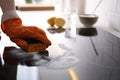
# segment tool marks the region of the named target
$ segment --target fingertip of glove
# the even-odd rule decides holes
[[[27,42],[25,40],[19,39],[13,39],[12,41],[16,43],[17,45],[23,49],[26,49],[28,46]]]

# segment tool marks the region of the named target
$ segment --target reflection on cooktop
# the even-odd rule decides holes
[[[41,64],[36,64],[36,62],[42,59],[44,59],[48,61],[50,60],[46,57],[50,55],[49,54],[47,50],[46,50],[42,52],[29,52],[22,50],[22,49],[11,46],[9,47],[5,47],[3,55],[4,62],[11,65],[16,65],[20,64],[30,66],[38,66]]]
[[[33,56],[32,54],[27,54],[29,53],[24,51],[24,50],[14,47],[10,46],[11,47],[5,47],[4,50],[3,54],[3,58],[5,62],[6,63],[10,64],[17,65],[20,61],[27,60],[31,59]]]
[[[4,65],[0,66],[0,80],[16,80],[17,78],[17,65],[9,65],[5,63]]]
[[[96,36],[97,34],[97,32],[96,28],[79,28],[79,35],[88,36]]]
[[[46,58],[48,62],[50,60],[45,56],[49,56],[49,54],[47,50],[42,52],[27,52],[19,48],[14,47],[12,46],[8,46],[10,47],[6,47],[4,48],[3,57],[4,63],[2,66],[2,61],[0,57],[0,80],[17,80],[17,70],[18,72],[17,68],[19,64],[20,65],[31,67],[39,66],[44,63],[42,61],[40,64],[40,61],[38,65],[38,62],[36,65],[36,61],[37,63],[40,59],[41,62],[41,59],[45,59],[46,61]]]

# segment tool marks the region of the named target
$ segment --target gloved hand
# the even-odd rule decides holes
[[[38,28],[35,26],[26,26],[22,25],[22,20],[19,18],[12,18],[14,19],[9,19],[3,22],[2,21],[1,27],[3,32],[5,33],[10,37],[11,41],[15,42],[17,45],[23,49],[26,49],[28,46],[27,42],[23,39],[34,39],[40,41],[47,46],[46,47],[46,48],[51,45],[51,43],[49,39],[47,38],[46,34],[43,30]]]

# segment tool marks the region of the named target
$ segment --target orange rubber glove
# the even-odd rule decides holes
[[[34,39],[40,41],[47,46],[46,47],[46,48],[51,45],[51,43],[49,39],[47,38],[46,34],[43,30],[38,28],[35,26],[26,26],[22,25],[22,20],[19,18],[12,18],[14,19],[9,19],[3,22],[2,21],[1,27],[3,32],[5,33],[10,37],[11,41],[15,42],[17,45],[23,49],[26,49],[28,46],[27,42],[23,39]]]

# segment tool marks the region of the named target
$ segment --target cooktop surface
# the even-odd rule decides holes
[[[75,38],[69,38],[65,36],[65,32],[60,33],[52,34],[49,33],[50,40],[52,41],[52,45],[44,52],[39,53],[37,52],[33,52],[29,53],[31,55],[27,55],[28,53],[23,50],[17,47],[11,46],[1,45],[1,50],[0,55],[1,53],[0,73],[0,80],[120,80],[120,39],[112,34],[101,28],[86,28],[78,28],[77,30],[77,34]]]

